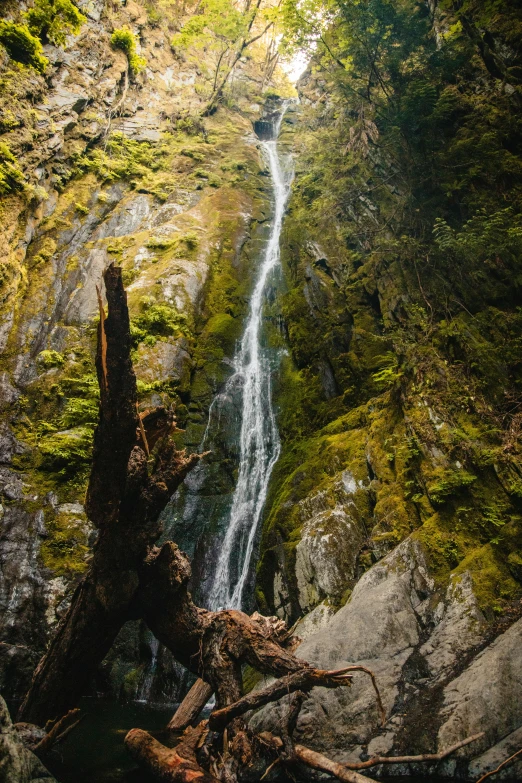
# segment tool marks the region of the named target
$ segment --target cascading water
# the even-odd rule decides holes
[[[238,609],[242,607],[256,535],[266,498],[270,476],[280,453],[280,442],[271,396],[271,359],[263,347],[261,336],[264,298],[270,275],[280,262],[280,237],[285,207],[289,192],[291,178],[285,175],[278,150],[277,140],[286,105],[273,127],[272,139],[260,142],[270,171],[274,198],[274,213],[269,236],[252,296],[244,333],[234,361],[234,372],[227,383],[223,395],[228,396],[239,385],[241,392],[241,426],[239,442],[239,467],[237,483],[233,495],[226,532],[222,542],[207,600],[211,609],[229,608]],[[213,405],[208,416],[213,415]]]
[[[165,518],[165,537],[178,541],[192,559],[195,597],[198,603],[212,609],[227,608],[245,608],[252,598],[248,594],[252,557],[271,474],[280,452],[280,442],[271,396],[271,377],[280,358],[280,350],[267,345],[264,312],[266,297],[276,287],[280,256],[279,245],[284,212],[291,182],[286,159],[278,147],[277,139],[287,104],[275,122],[263,121],[256,124],[256,130],[271,179],[273,202],[271,224],[263,231],[264,237],[258,258],[257,273],[243,334],[231,365],[232,373],[222,388],[213,398],[205,431],[199,446],[200,451],[210,450],[217,458],[204,460],[192,471],[176,494]],[[138,700],[149,701],[152,694],[162,690],[155,681],[161,667],[157,648],[151,647],[151,656],[138,691]],[[178,669],[177,697],[183,696],[187,683],[185,673]],[[230,469],[231,465],[237,466],[237,479],[233,480]]]

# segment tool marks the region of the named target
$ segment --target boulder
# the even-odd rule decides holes
[[[381,726],[370,679],[362,674],[355,674],[352,687],[334,690],[315,688],[305,701],[298,721],[296,740],[339,761],[361,760],[376,754],[391,755],[439,752],[471,735],[484,731],[486,736],[438,765],[390,765],[385,772],[399,775],[431,773],[444,774],[470,781],[496,766],[521,746],[522,722],[522,619],[489,643],[487,625],[474,595],[471,577],[466,573],[452,580],[444,592],[437,588],[419,541],[410,537],[364,574],[355,587],[349,602],[330,617],[324,611],[316,618],[316,608],[297,625],[296,636],[301,625],[305,633],[296,654],[323,669],[334,669],[361,663],[375,672],[387,716],[386,726]],[[250,719],[253,728],[277,731],[284,704],[267,705]],[[506,769],[506,779],[516,779],[516,765]]]
[[[51,775],[36,756],[24,746],[17,730],[13,725],[5,702],[0,695],[0,783],[50,783],[57,783]]]

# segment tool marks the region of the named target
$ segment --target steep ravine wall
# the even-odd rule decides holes
[[[172,29],[133,0],[123,4],[95,0],[80,4],[88,18],[77,36],[69,36],[65,48],[43,47],[51,64],[44,77],[2,56],[2,141],[8,144],[27,180],[25,192],[3,196],[1,230],[3,256],[1,313],[2,359],[0,462],[2,530],[0,538],[0,687],[6,698],[17,701],[27,687],[31,673],[87,564],[95,536],[83,509],[92,435],[97,415],[97,389],[93,361],[98,313],[97,287],[109,262],[121,264],[129,300],[135,344],[134,360],[142,409],[159,404],[176,405],[179,427],[188,429],[179,439],[191,448],[200,441],[212,395],[223,381],[241,326],[252,276],[258,232],[270,208],[263,163],[256,148],[253,122],[261,116],[264,97],[259,94],[261,79],[256,57],[240,64],[229,99],[231,106],[202,121],[206,91],[195,89],[205,65],[171,50]],[[101,673],[97,689],[131,698],[139,696],[151,661],[150,641],[142,628],[126,627]],[[114,111],[124,96],[128,58],[109,44],[112,30],[126,26],[133,32],[147,64],[143,72],[131,78],[123,103]],[[177,674],[167,661],[162,686],[171,697]],[[15,20],[24,7],[14,3],[6,14]]]
[[[291,354],[285,359],[277,390],[283,453],[277,465],[267,505],[257,574],[257,598],[262,611],[276,613],[296,625],[295,634],[303,640],[296,654],[328,670],[359,662],[376,672],[387,712],[386,726],[382,727],[369,680],[357,678],[351,690],[316,691],[305,702],[297,727],[302,742],[341,760],[360,760],[376,754],[434,752],[483,730],[485,737],[440,766],[403,765],[385,769],[392,774],[425,774],[431,771],[473,781],[519,748],[522,740],[521,471],[518,448],[509,446],[510,435],[499,427],[504,396],[517,395],[520,364],[516,356],[520,323],[508,278],[501,284],[495,275],[466,290],[455,285],[454,297],[464,304],[442,314],[435,309],[446,295],[427,269],[410,260],[409,237],[398,240],[389,227],[408,193],[396,160],[385,160],[380,144],[361,149],[349,158],[349,123],[357,128],[357,110],[349,105],[343,117],[327,70],[309,69],[298,85],[301,101],[295,135],[296,176],[284,228],[283,257],[288,290],[280,302]],[[323,196],[332,181],[344,175],[346,216]],[[253,719],[253,725],[274,728],[280,708],[265,708]],[[518,780],[522,766],[505,769],[504,778]],[[382,256],[375,251],[376,236],[389,245]],[[388,188],[374,188],[375,179],[390,182]]]

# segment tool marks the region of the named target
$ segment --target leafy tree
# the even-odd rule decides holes
[[[39,37],[44,43],[49,42],[57,46],[64,46],[67,34],[77,34],[86,18],[70,0],[35,0],[34,5],[25,15],[29,28],[32,34]]]
[[[197,13],[190,18],[173,38],[171,44],[174,49],[190,50],[194,58],[199,60],[201,51],[212,60],[213,66],[209,78],[211,85],[211,96],[205,113],[211,113],[215,108],[222,95],[225,86],[235,67],[246,49],[265,34],[273,24],[269,11],[264,16],[264,25],[261,31],[252,35],[253,26],[259,19],[262,0],[256,0],[255,4],[247,0],[244,7],[237,7],[228,0],[202,0]]]

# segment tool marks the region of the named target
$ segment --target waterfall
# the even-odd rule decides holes
[[[150,701],[157,666],[159,646],[159,641],[153,636],[150,643],[151,659],[147,666],[146,671],[137,693],[136,697],[136,701],[146,703]]]
[[[233,495],[225,535],[220,548],[208,598],[210,609],[228,608],[241,609],[258,528],[266,498],[270,476],[280,453],[280,441],[272,402],[270,359],[262,344],[262,324],[264,297],[270,275],[280,262],[280,237],[285,207],[290,187],[290,178],[285,175],[279,154],[277,138],[286,107],[285,106],[273,128],[272,139],[261,141],[261,147],[270,171],[274,202],[274,212],[269,235],[252,295],[244,333],[234,360],[234,370],[222,395],[228,397],[239,387],[241,396],[241,424],[239,444],[239,467],[237,483]]]

